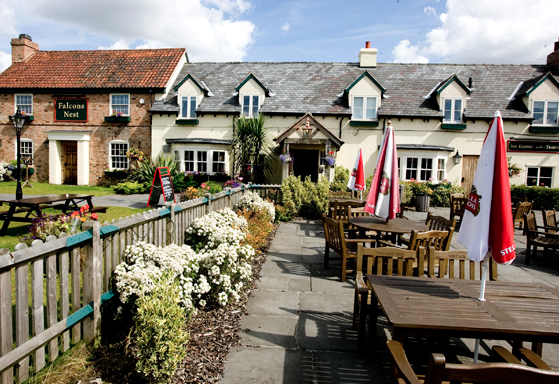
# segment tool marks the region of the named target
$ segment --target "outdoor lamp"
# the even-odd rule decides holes
[[[453,157],[454,164],[459,164],[462,158],[461,154],[460,156],[458,149],[456,153]]]
[[[312,127],[310,126],[310,122],[308,116],[306,122],[306,123],[304,127],[302,127],[303,137],[305,138],[309,138],[310,136],[311,130],[312,132]]]
[[[26,119],[26,117],[23,113],[22,115],[19,107],[18,108],[15,115],[9,116],[13,123],[16,132],[17,142],[17,175],[16,199],[22,199],[23,197],[21,182],[21,150],[20,143],[21,133],[23,129]]]

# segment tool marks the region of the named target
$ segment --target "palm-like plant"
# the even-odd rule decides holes
[[[251,181],[256,182],[263,181],[263,176],[272,174],[275,168],[276,161],[276,157],[273,152],[274,147],[268,135],[267,129],[265,125],[267,119],[263,114],[259,114],[256,118],[247,118],[243,116],[233,122],[233,140],[230,149],[233,160],[233,168],[240,171],[241,175],[247,178],[246,165],[253,165],[253,171],[251,177]]]
[[[159,167],[168,167],[172,178],[174,178],[178,172],[177,162],[175,161],[174,157],[170,156],[163,156],[159,155],[154,161],[149,157],[144,158],[143,160],[138,162],[132,169],[132,175],[128,178],[142,183],[152,183],[156,168]]]

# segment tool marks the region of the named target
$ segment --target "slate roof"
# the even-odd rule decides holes
[[[35,53],[24,62],[12,64],[9,68],[0,74],[0,89],[105,89],[164,88],[180,60],[186,53],[186,49],[182,48],[167,49],[109,50],[70,51],[40,51]]]
[[[236,63],[186,63],[177,79],[177,83],[190,73],[202,81],[213,91],[214,97],[204,97],[197,110],[197,114],[212,113],[240,113],[238,97],[234,96],[235,88],[252,72],[275,95],[266,99],[260,111],[265,114],[285,114],[300,115],[310,112],[314,115],[328,115],[351,116],[351,111],[343,97],[343,91],[367,70],[386,90],[386,95],[378,112],[380,118],[391,117],[443,118],[435,97],[425,98],[437,85],[455,75],[466,85],[472,77],[471,93],[464,115],[466,119],[491,119],[496,110],[500,110],[504,119],[532,119],[519,97],[512,101],[508,99],[521,81],[528,82],[556,69],[546,65],[498,65],[410,64],[379,63],[376,68],[360,68],[357,63],[271,62],[261,63],[240,62]],[[176,92],[172,91],[163,101],[155,102],[150,112],[174,113],[179,111]],[[558,74],[554,71],[552,77],[558,80]]]

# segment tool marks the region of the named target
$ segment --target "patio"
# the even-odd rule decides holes
[[[356,351],[356,331],[351,329],[354,291],[354,281],[350,274],[346,283],[339,282],[340,266],[336,259],[332,260],[329,270],[323,268],[324,239],[321,221],[298,221],[280,224],[261,274],[261,281],[249,300],[247,311],[241,322],[241,346],[233,346],[229,353],[222,383],[356,383],[364,382],[387,383],[389,373],[389,358],[384,342],[390,335],[388,324],[380,319],[377,333],[382,340],[375,357],[372,353],[360,355]],[[517,258],[511,266],[498,265],[498,273],[500,281],[537,282],[559,289],[559,262],[552,257],[542,258],[540,251],[529,266],[524,265],[525,238],[521,230],[515,229],[515,239],[517,250]],[[448,347],[454,356],[446,356],[449,361],[472,362],[474,339],[451,339]],[[405,345],[410,360],[418,357],[426,360],[428,351],[434,351],[444,347],[420,338]],[[543,358],[553,369],[559,369],[559,345],[544,344]],[[480,348],[480,361],[488,360],[492,345],[506,343],[483,339]],[[411,220],[424,221],[427,213],[406,211],[405,216]],[[434,214],[449,217],[449,208],[430,208]],[[462,245],[456,242],[456,233],[450,248],[463,249]],[[541,224],[541,212],[536,212],[537,220]]]

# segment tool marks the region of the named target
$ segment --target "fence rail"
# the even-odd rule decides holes
[[[112,273],[118,264],[122,262],[125,248],[143,240],[158,246],[164,246],[172,243],[183,244],[185,231],[194,220],[212,211],[234,206],[248,190],[257,193],[262,197],[276,198],[281,185],[254,185],[250,184],[197,199],[142,213],[102,225],[94,221],[84,223],[84,232],[73,235],[49,236],[45,243],[37,239],[29,248],[24,244],[18,244],[14,252],[4,249],[0,250],[0,384],[21,383],[28,379],[30,373],[36,373],[80,340],[91,343],[100,335],[100,305],[112,297],[111,284]]]

